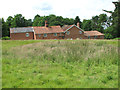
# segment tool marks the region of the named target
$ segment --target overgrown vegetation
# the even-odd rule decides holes
[[[2,37],[2,40],[10,40],[10,37],[6,36],[7,37]]]
[[[3,45],[2,50],[3,48],[2,57],[3,57],[2,62],[2,84],[3,88],[42,88],[69,88],[100,88],[117,88],[118,86],[118,41],[116,40],[65,40],[67,41],[61,40],[43,40],[39,41],[39,40],[34,41],[30,40],[31,41],[2,41]]]

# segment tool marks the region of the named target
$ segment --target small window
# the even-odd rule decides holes
[[[63,33],[60,33],[60,37],[62,34]]]
[[[44,37],[47,37],[47,34],[44,34]]]
[[[90,36],[88,36],[88,39],[90,39]]]
[[[39,33],[39,38],[41,36]]]
[[[71,34],[69,33],[71,32],[67,31],[67,35]]]
[[[99,36],[102,38],[103,38],[103,36]]]
[[[54,36],[57,36],[57,33],[54,33]]]
[[[82,31],[79,31],[80,34],[82,34]]]
[[[94,39],[98,38],[96,37],[98,36],[94,36]]]
[[[30,36],[29,33],[26,33],[26,37],[29,37]]]

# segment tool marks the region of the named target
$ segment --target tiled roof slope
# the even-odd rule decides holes
[[[59,33],[64,32],[62,28],[59,26],[52,26],[48,27],[33,27],[35,32],[35,34],[39,34],[48,33]]]
[[[72,26],[74,25],[64,25],[63,24],[62,29],[65,31]]]
[[[96,31],[85,31],[84,34],[86,36],[94,36],[105,35],[101,33],[102,32]]]
[[[19,33],[30,32],[34,32],[33,28],[31,27],[21,27],[17,28],[10,28],[10,33]]]

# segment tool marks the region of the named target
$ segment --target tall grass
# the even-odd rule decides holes
[[[0,39],[0,89],[2,89],[2,41]]]
[[[118,54],[117,41],[107,41],[95,40],[65,40],[67,41],[62,40],[56,41],[58,40],[46,41],[41,41],[37,40],[39,41],[9,41],[3,41],[3,53],[2,52],[3,58],[3,87],[7,88],[10,87],[17,87],[15,88],[22,87],[26,87],[33,88],[38,87],[38,88],[42,87],[52,88],[50,87],[63,88],[61,87],[67,88],[69,87],[74,88],[72,87],[81,88],[117,88],[118,86],[118,81],[117,83],[118,77]],[[8,47],[10,47],[8,50],[4,44],[7,43]]]

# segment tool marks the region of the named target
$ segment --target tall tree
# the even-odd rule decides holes
[[[6,21],[7,24],[10,28],[13,21],[13,17],[11,16],[9,16]]]
[[[81,29],[82,25],[82,21],[81,23],[79,16],[76,16],[75,20],[74,21],[75,25],[77,25],[78,21],[80,25],[79,25]]]
[[[26,21],[24,17],[23,18],[22,14],[17,14],[16,16],[15,14],[11,27],[25,27],[26,25]]]
[[[119,23],[120,19],[120,2],[113,2],[114,6],[115,4],[115,9],[112,13],[112,11],[102,10],[104,11],[111,14],[110,19],[111,17],[111,23],[113,24],[110,25],[110,29],[106,29],[105,32],[111,32],[109,33],[114,37],[112,38],[119,37],[120,37],[120,30],[119,25],[120,27],[120,21]],[[109,28],[109,27],[108,26],[108,28]],[[108,31],[108,30],[109,30],[110,31]]]
[[[27,21],[26,19],[26,26],[32,26],[32,19],[28,19]]]
[[[2,36],[2,18],[0,18],[0,39]]]
[[[84,19],[82,23],[82,29],[84,29],[86,31],[91,31],[92,29],[92,21],[90,20],[86,20]]]
[[[33,21],[37,18],[40,18],[40,15],[37,14],[34,18]]]
[[[6,23],[2,17],[2,37],[8,36],[9,32],[8,34],[8,27]]]

